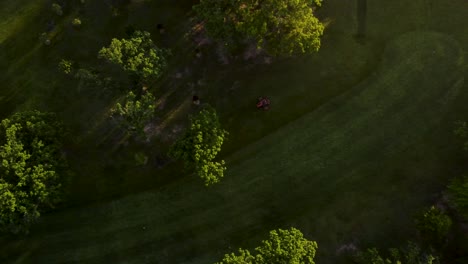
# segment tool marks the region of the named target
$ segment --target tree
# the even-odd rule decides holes
[[[77,18],[74,18],[72,21],[72,25],[76,27],[78,27],[82,24],[81,19]]]
[[[451,227],[452,223],[451,218],[439,209],[432,205],[430,208],[422,212],[416,216],[415,221],[417,227],[421,234],[428,240],[430,244],[434,245],[441,245],[445,239]]]
[[[68,75],[72,73],[73,69],[73,62],[74,61],[63,59],[59,62],[58,66],[60,71]]]
[[[217,115],[215,110],[211,107],[207,107],[200,111],[197,115],[190,118],[191,122],[190,127],[180,139],[176,141],[169,151],[169,155],[176,159],[184,160],[187,169],[193,169],[198,176],[204,180],[206,186],[216,183],[224,176],[225,166],[224,160],[217,162],[213,161],[220,150],[225,138],[229,133],[222,129]]]
[[[111,44],[107,47],[102,48],[99,52],[98,57],[106,60],[111,63],[119,65],[126,71],[137,76],[142,80],[146,81],[150,78],[156,78],[160,76],[162,72],[167,66],[166,58],[169,54],[169,51],[158,48],[151,39],[150,33],[143,31],[135,31],[130,39],[112,39]]]
[[[262,245],[256,248],[256,250],[261,256],[262,263],[283,263],[298,264],[302,263],[309,264],[314,264],[314,258],[318,247],[316,242],[305,239],[302,234],[298,229],[292,228],[289,230],[278,229],[278,231],[274,230],[270,232],[270,236],[268,240],[262,241]]]
[[[248,250],[239,249],[239,254],[237,255],[233,253],[225,255],[222,261],[217,263],[218,264],[251,264],[262,263],[259,261],[261,261],[259,257],[253,256],[251,254]]]
[[[93,96],[107,96],[115,92],[122,84],[116,80],[113,79],[113,77],[106,76],[101,73],[95,69],[79,68],[75,70],[72,66],[70,75],[78,81],[77,86],[77,91],[81,93],[82,92],[88,92],[89,94],[93,94]]]
[[[355,262],[359,263],[360,264],[392,264],[391,260],[387,259],[384,259],[376,248],[370,248],[365,251],[361,252],[358,252],[356,256],[355,257]]]
[[[454,206],[462,216],[468,219],[468,175],[463,177],[456,178],[449,184],[448,188],[449,196],[449,200]]]
[[[355,255],[354,262],[360,264],[435,264],[439,263],[439,259],[430,254],[425,253],[421,249],[416,243],[412,242],[408,242],[406,246],[400,249],[393,248],[389,249],[390,257],[383,257],[376,248],[370,248],[364,251],[360,251]]]
[[[61,200],[63,178],[67,165],[61,153],[62,141],[64,131],[61,123],[57,121],[53,114],[36,111],[28,111],[14,114],[11,118],[2,120],[0,127],[0,157],[1,161],[0,172],[0,230],[16,233],[21,232],[27,232],[30,225],[39,217],[41,212],[54,207]]]
[[[314,15],[314,8],[321,5],[321,0],[270,0],[266,1],[248,0],[201,0],[199,4],[195,5],[193,8],[199,19],[203,21],[208,34],[215,39],[223,41],[228,46],[238,46],[243,39],[250,39],[256,42],[257,47],[265,50],[272,55],[277,56],[288,56],[296,54],[310,53],[318,51],[320,47],[320,38],[323,34],[324,26]]]
[[[304,238],[302,233],[297,229],[291,228],[288,230],[279,229],[270,231],[269,239],[262,241],[262,245],[255,249],[258,253],[254,256],[247,250],[239,249],[239,255],[232,254],[226,254],[221,262],[217,264],[314,264],[314,258],[318,247],[316,241],[310,241]]]
[[[465,150],[468,150],[468,123],[465,121],[457,121],[455,124],[456,127],[454,131],[454,134],[464,141],[463,146]]]
[[[155,104],[154,106],[155,98],[151,93],[147,91],[138,99],[134,93],[130,91],[126,96],[124,104],[117,103],[113,109],[111,109],[111,116],[117,116],[121,118],[120,123],[123,128],[130,134],[136,134],[144,137],[144,128],[147,122],[148,122],[154,117],[155,113]]]

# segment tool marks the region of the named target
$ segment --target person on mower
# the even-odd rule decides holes
[[[257,101],[257,105],[256,105],[258,109],[262,109],[267,110],[269,109],[270,101],[268,98],[264,97],[259,97]]]

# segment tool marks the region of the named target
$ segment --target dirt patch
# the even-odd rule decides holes
[[[157,110],[160,111],[164,109],[166,105],[166,98],[162,98],[164,99],[160,99],[158,103],[157,101]]]
[[[249,44],[244,52],[243,57],[244,60],[247,60],[254,59],[263,52],[261,51],[263,50],[258,49],[255,43],[250,43],[252,44]]]
[[[198,47],[211,44],[213,41],[206,35],[206,31],[204,25],[204,23],[197,23],[192,27],[190,32],[189,34],[191,35],[192,39],[196,44],[197,48]]]
[[[344,244],[337,248],[336,253],[338,255],[345,254],[349,254],[356,253],[358,251],[358,247],[353,243],[347,243],[349,244]]]
[[[154,137],[158,137],[161,141],[166,143],[171,142],[177,139],[183,131],[184,127],[182,124],[174,124],[173,126],[164,128],[160,125],[158,121],[156,121],[149,123],[145,128],[145,132],[146,136],[150,139]]]
[[[147,124],[144,128],[144,132],[148,140],[155,136],[159,136],[162,132],[162,128],[157,124],[160,123],[159,120],[156,119],[151,122]]]

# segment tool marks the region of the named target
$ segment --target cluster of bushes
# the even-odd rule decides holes
[[[455,221],[460,222],[468,221],[468,176],[460,176],[453,179],[447,187],[446,193],[448,197],[448,206],[446,210],[454,210],[451,215],[436,206],[432,206],[422,211],[415,216],[415,225],[419,234],[419,241],[415,242],[409,242],[407,246],[399,249],[394,248],[388,250],[388,254],[384,255],[379,252],[377,248],[370,248],[357,254],[353,260],[359,264],[436,264],[453,262],[454,263],[466,263],[468,260],[468,245],[456,245],[461,252],[461,256],[447,256],[453,249],[448,248],[450,244],[458,244],[460,241],[454,241],[458,235],[467,237],[461,240],[462,243],[468,243],[468,237],[465,235],[456,233],[454,225]],[[454,133],[463,141],[462,145],[465,150],[468,150],[468,122],[458,121]]]

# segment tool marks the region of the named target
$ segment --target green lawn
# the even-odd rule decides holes
[[[86,8],[83,30],[75,31],[66,26],[57,30],[60,40],[52,47],[38,47],[31,36],[43,29],[38,25],[46,20],[46,9],[36,18],[11,4],[0,7],[17,16],[8,19],[19,25],[33,19],[35,26],[15,29],[16,33],[2,33],[1,48],[15,53],[0,57],[0,65],[8,70],[1,75],[2,116],[18,109],[37,107],[59,112],[77,139],[70,147],[70,159],[76,173],[70,193],[70,208],[44,215],[28,237],[14,239],[7,237],[0,238],[0,263],[211,263],[241,246],[251,248],[273,228],[294,226],[319,244],[318,263],[336,263],[336,250],[343,244],[395,246],[412,236],[411,217],[414,212],[432,201],[432,194],[441,189],[456,170],[459,160],[451,131],[453,121],[464,117],[468,95],[466,56],[468,40],[468,22],[464,14],[468,4],[461,0],[445,1],[368,1],[364,39],[355,39],[358,12],[356,3],[328,0],[318,15],[330,22],[319,53],[306,57],[274,62],[270,65],[253,66],[240,63],[219,66],[214,55],[207,52],[204,64],[192,62],[192,48],[182,36],[187,26],[182,20],[190,5],[176,6],[170,1],[153,1],[145,6],[137,1],[129,7],[129,14],[112,19],[101,1],[91,1]],[[179,164],[170,164],[163,169],[134,167],[131,160],[134,151],[143,150],[154,155],[162,154],[171,140],[156,139],[149,145],[115,146],[118,139],[104,116],[110,104],[118,95],[99,97],[75,90],[76,84],[59,75],[56,65],[61,56],[99,66],[95,53],[114,36],[123,36],[122,27],[130,22],[157,35],[153,25],[161,21],[167,24],[171,33],[166,37],[156,37],[162,46],[168,44],[177,48],[171,68],[166,77],[152,87],[158,97],[166,99],[166,107],[160,112],[165,134],[186,121],[186,115],[191,112],[189,82],[196,82],[205,73],[206,85],[194,88],[204,101],[215,105],[230,136],[222,155],[228,163],[228,171],[222,183],[206,189],[200,179],[179,174]],[[258,95],[268,95],[273,103],[270,111],[258,112],[253,105]],[[169,77],[176,71],[187,66],[193,75],[180,80]],[[1,17],[0,25],[8,25]]]

